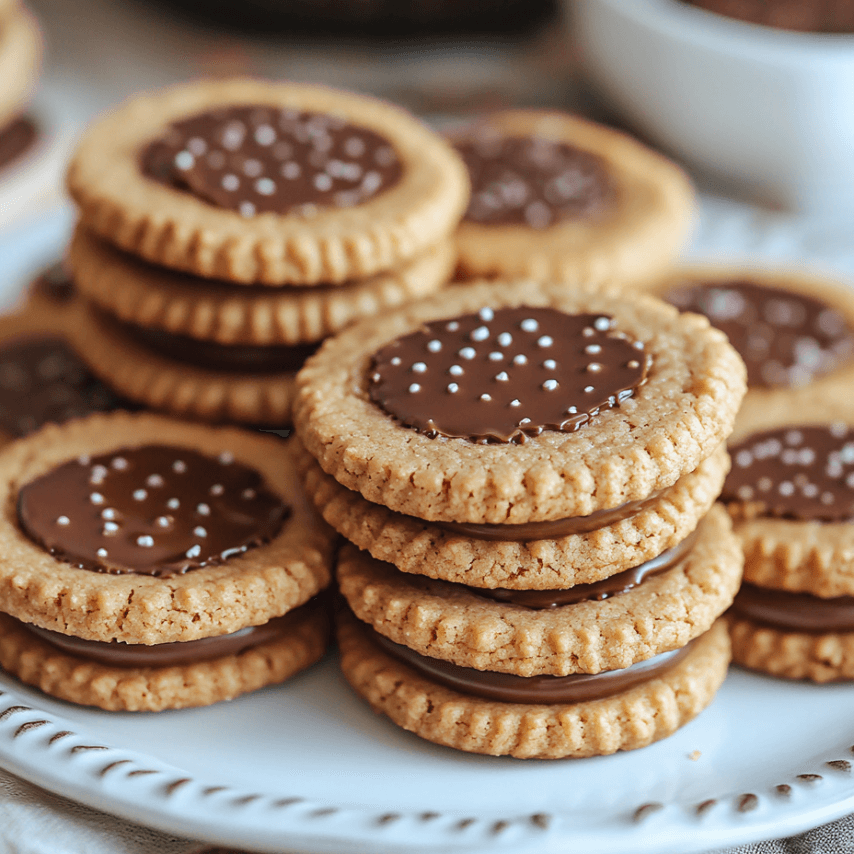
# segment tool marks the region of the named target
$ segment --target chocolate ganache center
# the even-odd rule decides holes
[[[804,385],[839,368],[854,356],[854,333],[841,312],[812,297],[777,288],[735,281],[727,283],[689,285],[675,289],[666,295],[666,300],[681,310],[703,314],[717,328],[724,332],[745,362],[750,387],[784,387]]]
[[[809,633],[854,632],[854,596],[824,598],[801,592],[793,592],[768,589],[745,583],[741,588],[732,606],[733,612],[754,622],[785,630]]]
[[[593,675],[583,674],[558,677],[546,675],[524,677],[491,671],[483,671],[462,667],[449,662],[424,656],[404,646],[395,643],[363,623],[365,634],[382,650],[428,679],[452,690],[500,702],[534,704],[577,703],[603,699],[628,690],[662,675],[688,656],[693,642],[678,650],[668,652],[621,670],[608,671]]]
[[[60,423],[101,411],[108,411],[121,407],[121,401],[115,394],[94,377],[62,339],[49,335],[36,334],[23,336],[0,343],[0,431],[16,437],[24,436],[48,423]]]
[[[19,117],[4,127],[0,129],[0,169],[11,164],[34,146],[39,137],[39,131],[33,120],[28,117]]]
[[[23,486],[18,493],[18,517],[21,528],[30,538],[55,557],[80,568],[116,574],[130,573],[165,577],[221,563],[275,537],[291,510],[268,488],[258,472],[234,460],[227,451],[214,458],[189,449],[160,445],[148,445],[136,448],[125,448],[94,457],[84,457],[65,463]]]
[[[455,142],[455,146],[468,168],[472,186],[472,196],[464,219],[486,225],[522,225],[535,229],[543,229],[565,220],[592,218],[612,204],[615,193],[612,180],[605,163],[600,157],[566,143],[537,137],[504,136],[493,129],[488,129],[472,137]]]
[[[162,137],[149,143],[141,153],[141,169],[146,176],[181,191],[188,192],[211,205],[235,211],[246,217],[264,213],[315,215],[319,208],[348,208],[364,203],[397,184],[403,172],[399,157],[389,141],[377,132],[349,123],[340,116],[261,105],[237,105],[212,110],[172,123]]]
[[[612,317],[594,314],[570,315],[551,308],[484,308],[477,313],[425,324],[417,331],[391,342],[373,355],[368,375],[368,393],[372,401],[402,424],[431,437],[463,438],[475,442],[520,442],[545,430],[575,432],[603,409],[611,408],[630,397],[645,383],[651,360],[642,343],[617,330]]]
[[[854,520],[854,434],[846,424],[795,426],[772,429],[754,434],[730,449],[733,463],[721,496],[733,515],[744,518],[777,517],[806,521],[841,522]]]

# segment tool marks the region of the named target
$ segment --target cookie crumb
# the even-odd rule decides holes
[[[701,751],[695,750],[688,754],[688,758],[693,761],[697,761],[702,755]]]

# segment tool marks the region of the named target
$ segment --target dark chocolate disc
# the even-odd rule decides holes
[[[190,193],[209,204],[239,212],[244,217],[267,212],[282,214],[294,212],[310,217],[320,208],[348,208],[363,203],[395,185],[403,174],[400,159],[389,141],[375,131],[353,125],[338,116],[257,105],[223,107],[172,123],[163,137],[148,144],[141,154],[141,169],[146,175],[162,183]]]
[[[494,442],[522,441],[547,429],[573,433],[603,409],[612,407],[631,396],[645,381],[650,359],[642,344],[615,330],[612,317],[592,314],[569,315],[550,308],[483,308],[479,313],[433,322],[385,346],[372,357],[368,389],[371,400],[403,424],[428,435]]]
[[[269,490],[258,472],[236,461],[226,452],[215,459],[186,448],[151,445],[124,449],[96,457],[86,457],[63,464],[22,487],[18,495],[18,519],[25,533],[54,556],[81,568],[106,572],[168,576],[223,562],[269,540],[277,534],[290,511],[278,496]]]
[[[486,130],[476,136],[454,143],[467,166],[472,184],[472,196],[465,216],[467,220],[483,224],[519,224],[541,230],[566,219],[591,217],[603,210],[613,200],[614,190],[606,165],[598,156],[565,143],[542,138],[504,136],[494,130]]]
[[[742,504],[744,515],[782,517],[800,520],[847,521],[854,519],[854,432],[844,423],[824,426],[803,426],[779,428],[754,434],[730,449],[733,464],[721,497],[724,502]]]
[[[61,339],[44,335],[32,335],[13,339],[0,344],[0,431],[17,437],[25,435],[48,423],[60,423],[99,411],[107,411],[121,407],[120,399],[90,373],[86,367]]]
[[[749,387],[801,386],[836,369],[854,357],[854,333],[840,312],[814,298],[782,289],[735,281],[727,283],[691,285],[677,288],[666,295],[667,301],[683,311],[691,311],[705,315],[715,327],[724,332],[746,363]]]

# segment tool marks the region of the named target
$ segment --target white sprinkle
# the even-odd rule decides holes
[[[466,360],[470,360],[475,358],[476,352],[474,348],[469,347],[465,347],[459,351],[459,355]]]
[[[147,497],[147,491],[143,489],[138,489],[133,492],[133,496],[134,500],[139,501],[144,501]]]
[[[175,156],[174,161],[176,167],[181,170],[184,171],[192,169],[195,164],[195,157],[188,151],[182,150]]]
[[[447,331],[457,331],[459,327],[459,323],[456,321],[452,321],[447,323],[445,327]]]
[[[109,535],[115,533],[119,530],[119,525],[114,522],[109,521],[104,524],[103,531],[103,535]]]
[[[515,399],[510,402],[510,406],[513,407],[517,407],[521,406],[521,401],[517,399]]]
[[[314,176],[313,182],[316,189],[323,192],[330,190],[333,184],[333,180],[327,173],[320,173]]]
[[[100,485],[106,477],[108,473],[108,469],[102,465],[97,465],[92,468],[90,475],[90,483],[94,485]]]
[[[558,381],[554,379],[548,379],[542,384],[542,388],[549,391],[554,390],[558,387]]]
[[[391,364],[394,366],[399,366],[401,363],[402,359],[396,356],[391,359]]]
[[[597,330],[602,331],[608,331],[611,327],[611,320],[606,317],[598,317],[594,322],[594,326]]]
[[[104,504],[105,500],[104,496],[97,492],[90,494],[90,502],[97,505]]]
[[[750,500],[753,496],[753,488],[747,485],[743,485],[737,490],[737,494],[740,499],[745,500]]]
[[[470,334],[470,339],[477,342],[485,340],[489,337],[489,330],[486,326],[481,326],[472,331]]]
[[[759,479],[758,484],[760,491],[766,492],[770,490],[773,486],[773,482],[770,478],[766,476]]]
[[[70,524],[70,520],[68,516],[62,515],[56,519],[56,524],[63,526],[67,526]]]
[[[457,383],[450,383],[447,387],[447,391],[450,393],[456,393],[459,389],[459,387]]]
[[[491,322],[494,318],[494,311],[490,308],[486,307],[479,310],[479,317],[485,322]]]
[[[789,481],[784,481],[779,485],[778,490],[782,496],[790,496],[794,494],[795,488],[793,483]]]
[[[494,377],[496,381],[505,382],[509,380],[509,377],[507,373],[502,371]]]
[[[228,451],[225,451],[220,453],[218,457],[218,461],[223,465],[231,465],[234,461],[234,457],[232,453]]]
[[[245,161],[243,165],[243,172],[248,177],[258,177],[263,173],[264,167],[261,161],[253,158],[250,158]]]
[[[513,359],[513,364],[518,365],[525,365],[528,361],[527,357],[523,354],[517,354]]]
[[[645,344],[641,341],[634,341],[632,345],[635,349],[639,349],[640,350],[644,349]]]
[[[584,392],[589,393],[594,391],[594,387],[592,386],[587,386],[584,388]]]
[[[258,144],[264,146],[270,146],[276,139],[276,132],[270,125],[264,124],[257,127],[254,134],[255,139]]]
[[[412,394],[420,392],[421,388],[421,385],[417,383],[413,383],[409,385],[408,390]]]
[[[78,463],[81,465],[89,465],[90,461],[90,455],[81,455],[78,459]]]
[[[300,177],[301,173],[301,168],[298,163],[291,161],[282,165],[280,172],[282,176],[289,180],[294,180]]]
[[[539,346],[544,348],[552,346],[554,342],[551,336],[546,335],[540,337],[537,342]]]
[[[839,422],[836,422],[830,425],[829,431],[834,438],[843,438],[847,433],[847,424]]]
[[[241,201],[238,207],[238,211],[241,216],[248,218],[254,216],[256,212],[256,208],[254,204],[248,201]]]
[[[344,143],[344,150],[348,157],[359,157],[363,155],[365,151],[365,143],[359,137],[351,137]]]
[[[594,362],[587,365],[587,371],[597,373],[602,371],[603,367],[600,363],[596,363]]]
[[[840,461],[845,464],[850,464],[854,463],[854,443],[846,443],[840,451]]]
[[[230,192],[236,191],[240,185],[240,181],[238,177],[231,173],[227,173],[221,180],[221,184],[223,189]]]
[[[427,350],[433,353],[440,352],[442,348],[442,344],[440,340],[434,339],[427,343]]]
[[[205,528],[201,526],[196,526],[193,531],[194,535],[200,537],[207,537],[207,532]]]
[[[128,469],[128,462],[125,458],[121,457],[117,457],[112,460],[111,464],[113,468],[120,471]]]
[[[597,344],[592,344],[585,347],[585,353],[592,355],[598,354],[602,349],[601,345]]]
[[[209,506],[205,503],[199,503],[196,507],[196,512],[204,516],[209,516],[211,512]]]
[[[742,468],[750,466],[753,461],[753,456],[750,451],[746,449],[742,449],[737,453],[735,460],[737,465]]]
[[[534,319],[529,318],[522,320],[520,324],[520,328],[524,331],[529,332],[535,332],[539,329],[538,322]]]
[[[496,351],[492,351],[494,352],[490,352],[488,357],[490,361],[501,361],[504,357],[503,353]]]
[[[274,181],[269,178],[265,177],[259,179],[255,184],[255,189],[258,194],[266,196],[270,196],[274,194],[276,190],[276,185]]]
[[[177,473],[181,474],[186,472],[187,468],[186,463],[181,460],[175,460],[172,465],[172,470]]]
[[[817,486],[809,483],[804,486],[802,490],[805,497],[810,498],[815,498],[818,494],[819,490]]]
[[[556,361],[552,359],[546,359],[542,364],[543,367],[548,370],[552,370],[556,369]]]
[[[194,558],[199,556],[201,552],[201,547],[197,544],[188,549],[185,555],[189,558]]]
[[[180,503],[179,499],[175,498],[170,498],[167,503],[167,507],[172,510],[180,508]]]
[[[454,376],[459,376],[464,373],[464,369],[459,365],[452,365],[449,369],[449,373]]]
[[[107,508],[101,511],[101,518],[108,520],[115,520],[117,517],[117,511],[112,508]]]
[[[411,371],[418,373],[424,373],[427,369],[427,365],[423,362],[417,362],[412,365]]]
[[[107,550],[104,548],[100,548],[96,550],[96,555],[101,558],[105,558],[109,555],[108,554]]]
[[[241,494],[242,498],[249,500],[253,499],[256,495],[256,491],[252,488],[248,488],[243,490]]]
[[[159,527],[163,528],[167,528],[171,523],[169,517],[164,516],[160,516],[155,520],[155,524]]]
[[[531,419],[526,417],[520,420],[519,423],[521,425],[527,424],[531,422]]]
[[[192,137],[187,143],[186,147],[194,156],[201,156],[205,154],[207,150],[207,143],[202,137]]]
[[[146,484],[150,487],[156,488],[157,487],[161,487],[164,485],[164,481],[162,477],[158,474],[151,474],[146,480]]]
[[[577,414],[578,411],[576,406],[570,406],[567,410],[567,414],[571,414],[572,415]]]
[[[803,435],[800,431],[796,430],[791,430],[786,433],[785,438],[786,443],[790,445],[800,445],[803,441]]]
[[[491,395],[487,393],[483,393],[480,397],[480,400],[486,402],[490,402],[492,399]]]
[[[512,336],[509,332],[504,332],[498,335],[497,340],[500,346],[505,347],[509,346],[512,342]]]
[[[640,363],[636,360],[631,360],[627,363],[627,367],[631,369],[636,369],[640,367]]]
[[[834,500],[834,495],[830,492],[826,492],[822,494],[820,501],[824,504],[827,505],[833,504],[835,499]]]
[[[595,330],[591,327],[585,327],[582,332],[583,337],[591,337],[595,335]]]

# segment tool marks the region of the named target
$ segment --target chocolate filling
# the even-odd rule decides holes
[[[724,332],[746,363],[750,387],[792,387],[804,385],[843,366],[854,356],[854,333],[841,312],[812,297],[777,288],[740,281],[693,285],[677,288],[666,295],[666,299],[681,310],[704,314],[716,328]]]
[[[262,625],[249,627],[230,634],[188,641],[152,645],[132,644],[117,641],[105,642],[90,641],[48,630],[29,624],[21,623],[29,630],[61,651],[77,657],[112,667],[167,667],[185,665],[243,653],[251,649],[277,640],[287,634],[297,617],[309,609],[317,610],[317,600],[315,599],[281,617],[277,617]]]
[[[662,675],[687,657],[692,647],[693,642],[678,650],[668,652],[621,670],[609,671],[593,675],[583,674],[558,677],[546,675],[527,677],[489,671],[480,671],[421,655],[406,647],[393,642],[363,623],[365,635],[382,650],[426,678],[454,691],[500,702],[531,704],[568,704],[600,700],[629,690]]]
[[[397,184],[403,173],[401,161],[388,140],[374,131],[351,124],[339,116],[261,105],[225,106],[172,123],[161,138],[150,142],[141,153],[140,168],[147,177],[192,195],[209,204],[238,212],[247,217],[264,213],[313,215],[322,207],[348,208],[364,203]]]
[[[465,220],[490,225],[521,225],[535,229],[543,229],[565,220],[593,218],[611,205],[615,194],[612,180],[605,163],[600,157],[566,143],[535,137],[504,136],[494,129],[487,128],[476,136],[456,142],[455,146],[467,165],[472,185],[471,201],[465,215]]]
[[[4,127],[0,129],[0,169],[10,165],[34,146],[39,137],[39,131],[34,121],[28,117],[19,117]]]
[[[490,589],[466,586],[470,592],[481,597],[534,610],[545,610],[567,606],[586,601],[603,601],[628,592],[638,587],[648,579],[670,570],[687,556],[697,539],[697,530],[682,542],[644,563],[597,582],[577,585],[563,590],[515,590],[498,588]]]
[[[610,316],[590,314],[570,315],[554,309],[525,307],[493,309],[486,307],[477,313],[425,324],[418,330],[391,342],[373,355],[368,375],[369,399],[399,422],[430,437],[462,438],[474,442],[520,442],[545,430],[576,431],[601,412],[633,396],[646,381],[651,359],[643,344],[614,329],[615,323]]]
[[[20,488],[17,499],[18,521],[25,534],[52,555],[79,568],[114,574],[128,573],[167,577],[207,566],[217,565],[275,538],[291,511],[266,485],[258,472],[236,461],[227,451],[214,459],[190,449],[149,444],[135,448],[124,448],[95,457],[83,457],[60,465]]]
[[[0,343],[0,431],[17,438],[26,435],[49,423],[63,423],[74,418],[125,407],[121,399],[92,375],[86,367],[61,338],[50,335],[34,334],[14,338]]]
[[[768,589],[745,583],[741,588],[731,608],[736,615],[773,628],[809,633],[854,632],[854,596],[823,598],[811,594]]]
[[[772,429],[754,434],[730,449],[733,464],[721,496],[733,515],[739,518],[774,517],[805,521],[844,522],[854,520],[854,434],[846,424],[792,426]]]

